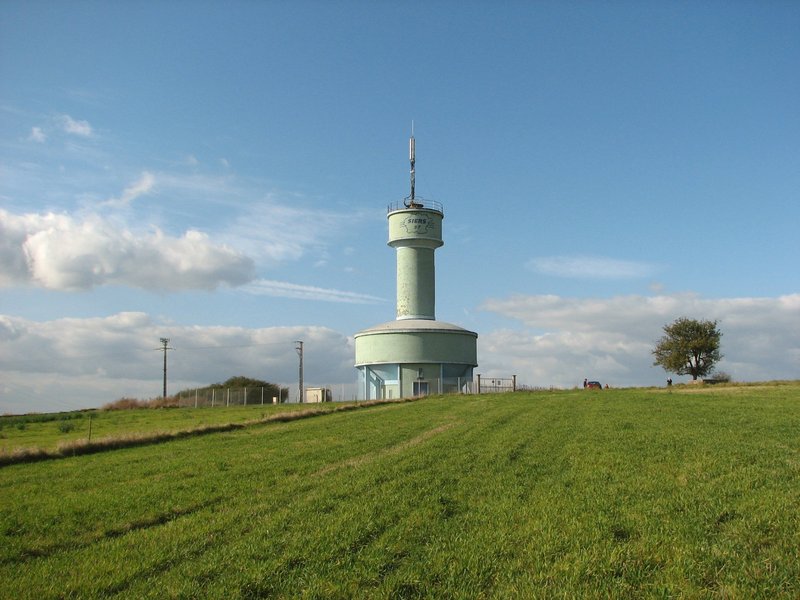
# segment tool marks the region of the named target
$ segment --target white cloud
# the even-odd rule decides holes
[[[243,290],[252,294],[308,300],[343,303],[367,304],[380,303],[386,300],[371,295],[290,283],[262,279],[245,286]]]
[[[81,212],[0,213],[0,285],[32,284],[51,289],[85,289],[104,284],[128,285],[150,289],[210,289],[221,283],[239,285],[252,279],[257,264],[259,270],[267,270],[278,264],[305,258],[312,252],[326,262],[330,247],[352,233],[366,216],[357,209],[342,211],[315,208],[303,197],[286,193],[266,195],[251,182],[242,182],[233,175],[215,176],[200,174],[183,175],[145,170],[118,193],[106,193],[103,197],[85,191],[92,188],[92,175],[73,177],[68,194],[63,182],[53,194],[81,199]],[[177,237],[146,229],[150,223],[165,223],[164,230],[172,223],[182,223],[189,231]],[[137,206],[137,199],[156,192],[169,201],[147,206],[146,213]],[[123,215],[108,215],[107,208],[129,209],[123,217],[132,224],[114,222]],[[181,254],[194,248],[202,250],[195,256]],[[40,178],[38,172],[24,173],[28,179]]]
[[[91,137],[93,133],[92,127],[86,120],[76,120],[68,115],[62,115],[60,119],[61,125],[64,131],[67,133],[83,137]]]
[[[205,233],[189,230],[180,237],[166,236],[159,229],[142,236],[95,215],[90,215],[79,221],[70,216],[51,213],[14,215],[0,209],[0,285],[31,284],[53,290],[80,290],[108,284],[124,285],[152,290],[171,291],[190,289],[213,289],[222,284],[241,285],[253,279],[254,266],[251,259],[224,245],[213,244]]]
[[[158,172],[158,179],[159,187],[172,191],[176,197],[190,199],[196,202],[199,198],[204,202],[214,206],[221,205],[235,209],[247,204],[241,198],[246,197],[249,202],[250,191],[244,188],[237,187],[235,178],[231,175],[210,175],[197,172],[186,174],[171,172]]]
[[[585,376],[615,385],[645,385],[660,384],[666,375],[662,368],[652,366],[651,352],[665,325],[682,316],[719,321],[724,357],[718,367],[740,381],[800,378],[800,294],[769,298],[704,299],[692,294],[668,296],[623,296],[605,299],[564,298],[556,296],[513,296],[506,299],[490,299],[481,308],[521,321],[524,327],[519,330],[501,330],[481,334],[479,341],[480,372],[495,375],[507,375],[514,370],[522,382],[534,385],[567,387],[579,384]]]
[[[135,199],[151,192],[156,182],[155,176],[145,170],[138,180],[123,190],[123,192],[119,198],[111,198],[103,204],[116,207],[123,207],[128,205]]]
[[[308,326],[264,328],[177,326],[157,321],[145,313],[127,312],[104,317],[81,319],[61,319],[41,323],[0,314],[0,412],[21,412],[74,409],[101,405],[124,396],[151,398],[161,395],[163,355],[159,350],[159,338],[167,336],[173,349],[168,354],[168,389],[170,393],[221,381],[236,375],[244,375],[288,386],[296,397],[298,359],[294,340],[304,340],[304,378],[307,385],[335,385],[338,391],[343,384],[351,394],[354,379],[352,340],[328,328]]]
[[[24,250],[24,246],[31,224],[26,216],[16,217],[0,208],[0,287],[4,287],[27,282],[30,276]]]
[[[46,141],[47,137],[43,130],[39,127],[33,127],[30,134],[28,138],[31,141],[39,143],[43,143]]]
[[[335,240],[348,235],[358,223],[367,218],[366,214],[355,209],[347,212],[304,207],[290,197],[280,198],[270,195],[249,206],[247,211],[239,216],[231,226],[228,238],[236,241],[237,247],[243,247],[249,256],[258,257],[259,261],[267,266],[283,261],[300,259],[311,249],[319,250],[324,261],[326,250]],[[254,222],[262,225],[254,228]]]
[[[651,276],[656,270],[655,266],[642,262],[614,259],[606,257],[576,255],[578,256],[559,256],[539,257],[531,259],[526,266],[537,273],[566,278],[589,279],[622,279],[639,278]]]

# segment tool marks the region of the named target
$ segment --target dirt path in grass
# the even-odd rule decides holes
[[[398,454],[422,443],[452,428],[461,423],[461,421],[450,421],[432,429],[425,431],[414,437],[383,449],[375,452],[352,457],[339,462],[328,465],[312,474],[312,476],[322,476],[345,467],[359,467],[367,464],[375,460],[376,458]]]

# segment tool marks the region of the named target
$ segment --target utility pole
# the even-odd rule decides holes
[[[297,351],[299,358],[299,394],[298,403],[304,403],[303,393],[304,394],[303,367],[304,369],[303,360],[303,341],[295,341],[297,345],[295,349]]]
[[[162,350],[164,354],[163,359],[163,397],[166,398],[167,396],[167,350],[172,350],[174,349],[168,346],[170,341],[169,338],[160,338],[160,341],[163,347],[159,349]]]

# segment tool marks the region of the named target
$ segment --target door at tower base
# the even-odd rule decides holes
[[[358,400],[389,399],[396,399],[423,396],[435,394],[448,394],[469,393],[472,387],[473,377],[473,366],[463,364],[421,363],[412,363],[408,364],[391,364],[363,365],[358,367]]]

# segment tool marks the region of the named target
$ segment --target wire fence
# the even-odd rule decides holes
[[[515,374],[508,378],[492,377],[483,377],[478,373],[474,378],[419,378],[415,380],[402,382],[395,380],[388,380],[376,379],[368,382],[361,380],[359,384],[359,400],[386,399],[395,399],[411,397],[420,397],[432,395],[464,395],[513,392],[518,390]]]
[[[284,387],[227,387],[201,388],[183,391],[172,399],[178,407],[209,407],[256,406],[283,403],[309,403],[323,401],[346,401],[357,400],[355,390],[346,390],[344,385],[316,388],[306,388],[305,398],[301,401],[296,390],[291,390]],[[516,375],[506,378],[496,377],[483,377],[478,374],[474,380],[447,378],[415,382],[412,393],[403,396],[420,396],[448,394],[473,394],[500,393],[517,391]],[[385,399],[389,399],[400,396],[389,386],[380,390],[380,396]],[[310,389],[322,390],[321,394],[310,395]]]
[[[483,377],[477,373],[475,384],[475,393],[479,394],[484,393],[494,393],[513,392],[517,390],[516,375],[512,375],[510,378],[490,377]]]
[[[279,390],[269,387],[229,387],[225,388],[206,388],[183,392],[174,398],[180,407],[213,407],[259,405],[282,403],[288,401],[288,389]]]
[[[356,399],[352,385],[341,384],[321,387],[306,387],[304,391],[304,398],[300,401],[298,389],[283,387],[227,387],[201,388],[186,390],[167,400],[170,405],[182,407],[215,407],[238,406],[257,406],[284,403],[311,403],[337,401],[352,401]]]

